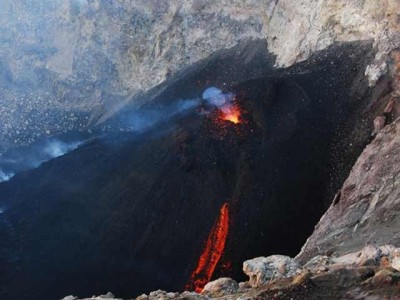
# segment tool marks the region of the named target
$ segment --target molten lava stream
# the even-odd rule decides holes
[[[220,214],[211,231],[209,235],[202,253],[200,257],[196,268],[193,272],[186,286],[186,290],[194,290],[200,293],[205,285],[209,282],[220,259],[223,253],[229,229],[229,208],[228,203],[224,203],[220,210]]]

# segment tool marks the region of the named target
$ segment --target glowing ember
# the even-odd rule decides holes
[[[241,123],[240,122],[240,115],[241,115],[239,107],[236,105],[230,105],[227,107],[223,107],[221,110],[222,114],[221,116],[222,120],[229,121],[235,124]]]
[[[186,287],[186,290],[194,290],[199,293],[201,292],[205,285],[209,282],[220,259],[223,253],[229,229],[229,207],[227,202],[220,208],[220,214],[209,235],[202,253],[200,257],[196,268],[193,272]]]

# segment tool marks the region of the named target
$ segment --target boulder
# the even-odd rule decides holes
[[[224,277],[225,278],[220,278],[214,281],[207,283],[202,292],[202,294],[207,295],[214,296],[222,296],[224,295],[236,293],[239,289],[239,284],[234,280],[230,278]]]
[[[368,282],[369,284],[369,282],[375,285],[379,286],[383,286],[392,284],[394,278],[398,277],[398,271],[392,268],[388,267],[389,268],[385,268],[376,273],[374,277],[371,278]]]
[[[244,282],[239,282],[239,289],[241,290],[245,290],[251,288],[248,281]]]
[[[108,293],[104,295],[100,295],[98,298],[103,299],[115,299],[115,296],[110,292],[108,292]]]
[[[329,265],[330,266],[333,262],[333,261],[330,257],[322,255],[318,255],[308,261],[303,267],[313,273],[317,273],[322,272],[327,270]]]
[[[338,257],[331,257],[318,255],[309,260],[303,267],[304,268],[315,274],[333,269],[337,269],[353,267],[357,268],[365,266],[373,266],[390,267],[399,271],[400,271],[400,249],[392,245],[385,245],[378,248],[371,245],[366,245],[361,251],[348,253]]]
[[[243,264],[243,270],[245,274],[249,276],[249,285],[253,287],[257,287],[273,279],[280,278],[289,277],[298,274],[300,269],[300,265],[290,257],[281,255],[274,255],[267,257],[260,257],[245,261]]]
[[[209,299],[209,297],[205,295],[197,294],[199,293],[186,291],[181,294],[180,293],[179,299],[192,300],[205,300]]]
[[[179,294],[180,293],[167,292],[162,290],[159,290],[151,292],[147,298],[141,298],[144,299],[160,299],[158,300],[171,299],[176,298]]]
[[[359,266],[378,265],[379,265],[381,254],[381,250],[371,245],[367,245],[369,246],[364,247],[360,253],[360,256],[358,262]]]
[[[352,252],[342,256],[336,258],[332,258],[333,262],[332,267],[340,267],[353,265],[354,266],[378,266],[380,263],[381,254],[381,250],[371,245],[366,245],[361,251],[357,252]]]
[[[379,247],[380,252],[381,250],[381,255],[384,256],[388,256],[393,255],[391,254],[395,251],[396,247],[392,245],[386,245]]]

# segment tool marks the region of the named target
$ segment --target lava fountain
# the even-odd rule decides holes
[[[214,87],[209,87],[204,91],[202,96],[205,101],[210,105],[215,106],[218,110],[218,119],[224,121],[228,121],[237,124],[241,122],[241,111],[239,106],[236,102],[235,95],[234,93],[226,93],[218,88]]]
[[[240,116],[241,114],[239,106],[236,104],[230,104],[226,107],[222,107],[221,110],[221,118],[222,120],[231,122],[235,124],[241,123],[240,122]]]
[[[220,210],[219,216],[212,228],[212,229],[209,235],[202,253],[199,259],[197,266],[191,275],[189,281],[185,287],[186,290],[194,290],[199,293],[200,293],[205,285],[209,282],[224,251],[226,241],[229,230],[229,207],[228,203],[224,203]]]

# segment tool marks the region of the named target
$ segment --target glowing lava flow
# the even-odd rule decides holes
[[[186,290],[194,290],[200,293],[205,285],[209,282],[220,259],[223,253],[229,229],[229,207],[227,202],[221,207],[219,216],[210,233],[202,253],[200,257],[196,268],[193,272],[186,287]]]
[[[222,120],[229,121],[235,124],[241,123],[240,122],[240,115],[241,115],[239,107],[236,105],[230,105],[226,107],[222,107],[221,111],[222,115],[221,116]]]

